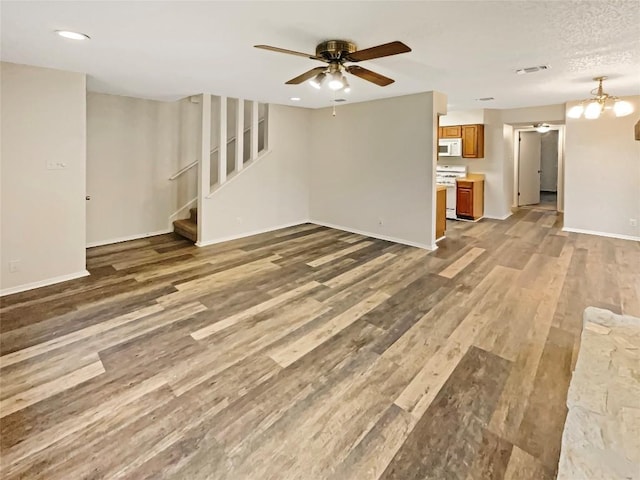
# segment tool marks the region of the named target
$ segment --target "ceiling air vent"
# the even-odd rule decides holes
[[[542,65],[538,66],[529,67],[518,69],[515,72],[516,74],[521,75],[533,73],[540,71],[544,71],[550,69],[550,65]]]
[[[339,99],[335,99],[334,102],[346,102],[346,99],[342,98],[337,98]]]
[[[496,99],[493,97],[483,97],[475,100],[480,101],[486,102],[484,101],[491,101]]]

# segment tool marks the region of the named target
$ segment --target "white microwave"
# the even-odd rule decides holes
[[[439,139],[438,146],[438,156],[443,156],[460,157],[462,154],[462,138],[448,138],[446,139]]]

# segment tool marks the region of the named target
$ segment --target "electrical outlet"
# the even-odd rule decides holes
[[[9,269],[10,273],[14,273],[19,271],[19,267],[20,261],[19,259],[17,260],[9,261]]]
[[[635,227],[637,227],[637,219],[633,218],[630,218],[629,221],[630,226]]]
[[[238,224],[242,224],[243,222],[243,218],[239,216],[237,217],[236,218]]]

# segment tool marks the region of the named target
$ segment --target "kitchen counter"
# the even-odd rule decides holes
[[[463,181],[466,182],[484,182],[485,178],[485,174],[473,173],[468,173],[466,177],[456,179],[457,182]]]

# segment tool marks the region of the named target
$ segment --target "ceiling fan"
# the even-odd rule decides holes
[[[412,49],[400,41],[392,42],[361,50],[357,50],[355,43],[342,40],[328,40],[317,45],[315,55],[266,45],[254,45],[257,48],[305,57],[323,62],[329,65],[314,68],[284,83],[287,84],[299,84],[307,80],[312,79],[310,83],[316,88],[320,88],[325,79],[329,80],[328,87],[333,90],[342,90],[346,92],[350,90],[349,84],[342,71],[345,71],[380,86],[387,86],[395,81],[392,79],[357,65],[344,65],[348,62],[354,63],[408,52]]]

